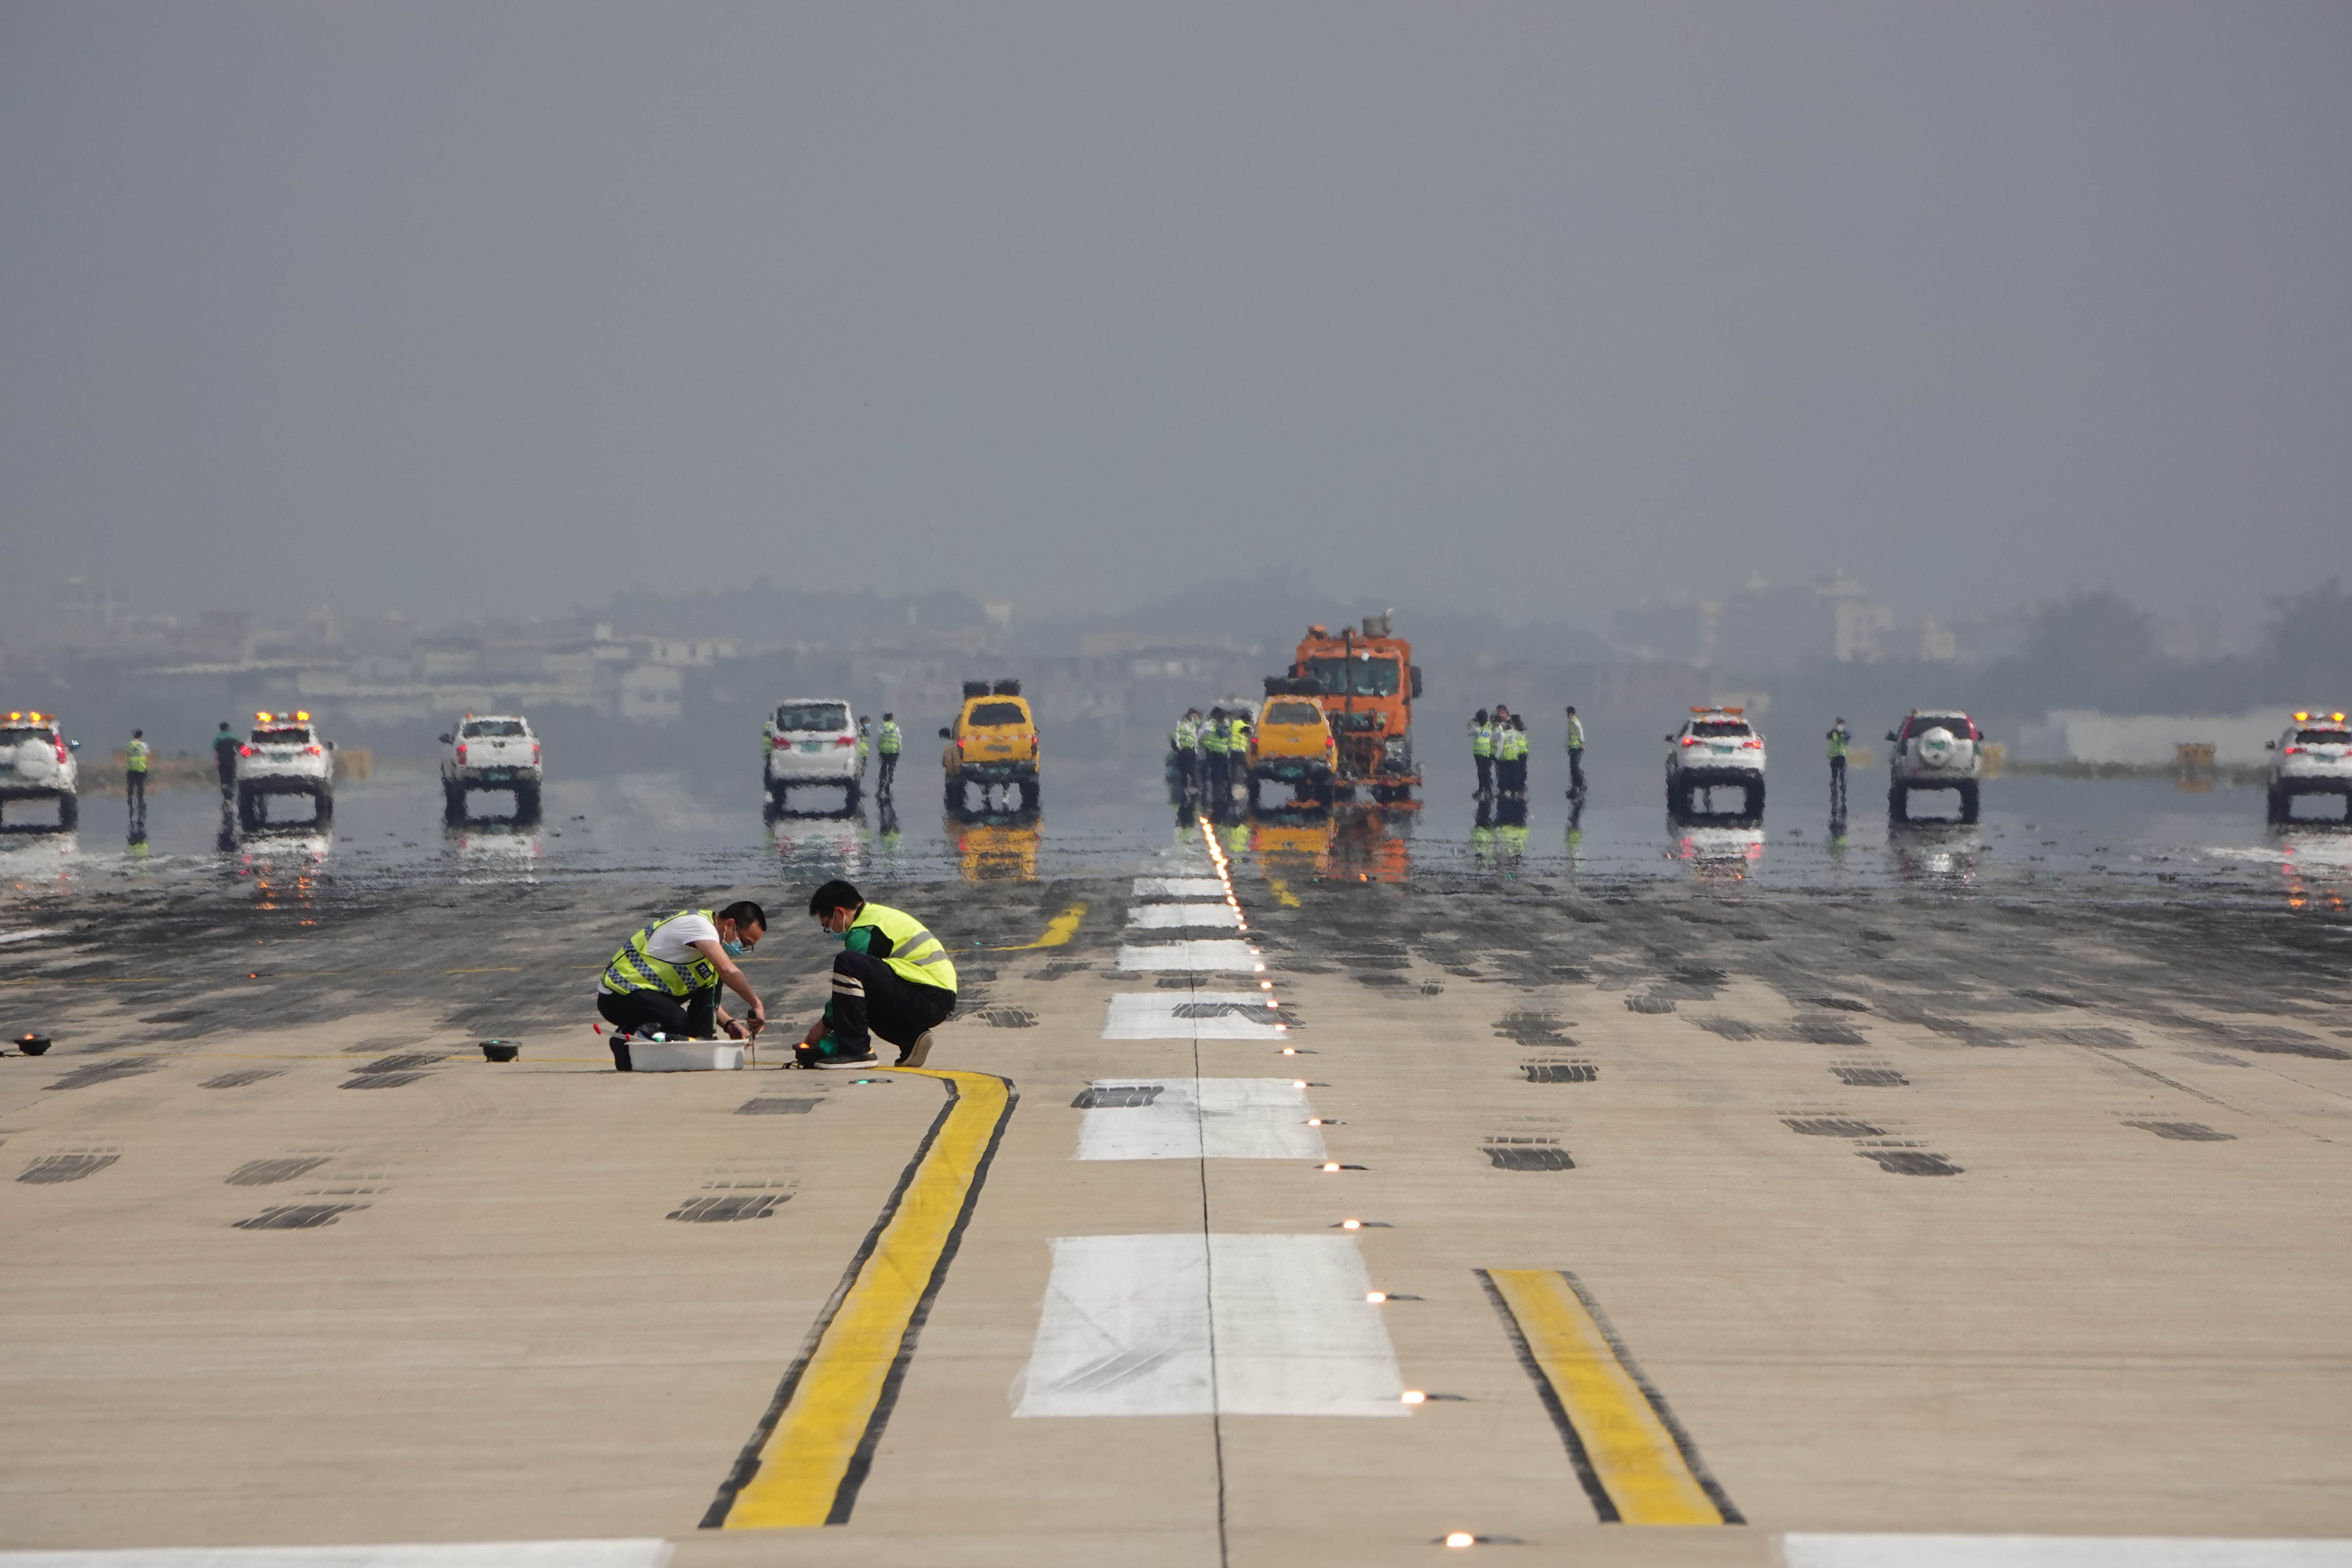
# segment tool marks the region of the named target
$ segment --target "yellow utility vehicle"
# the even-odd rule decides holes
[[[953,727],[940,730],[940,738],[950,743],[942,750],[946,809],[958,816],[966,813],[966,785],[978,785],[985,811],[991,789],[1003,788],[1003,809],[1034,816],[1039,809],[1040,741],[1034,718],[1016,679],[994,681],[964,681],[962,705]],[[1021,797],[1017,808],[1012,805],[1015,788]]]
[[[1313,699],[1313,682],[1285,677],[1267,677],[1265,681],[1266,695],[1252,723],[1245,756],[1251,809],[1260,809],[1261,784],[1288,784],[1293,794],[1292,804],[1328,806],[1332,803],[1337,742],[1323,708]]]

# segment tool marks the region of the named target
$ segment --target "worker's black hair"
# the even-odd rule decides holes
[[[1515,713],[1511,718],[1515,728],[1523,731],[1526,728],[1523,717]]]
[[[1565,709],[1565,713],[1574,714],[1577,710],[1574,705],[1568,705]]]
[[[1487,722],[1490,715],[1486,710],[1481,708],[1475,715],[1475,721],[1482,723]]]
[[[717,911],[717,919],[733,921],[740,928],[757,925],[763,932],[768,923],[763,909],[758,903],[749,900],[738,900]]]
[[[143,729],[134,729],[133,733],[133,738],[143,738]]]
[[[821,919],[836,910],[844,909],[856,910],[866,901],[854,885],[843,879],[833,879],[820,886],[812,895],[808,906],[809,915]]]
[[[893,712],[886,710],[883,717],[886,721],[891,721],[896,718]]]

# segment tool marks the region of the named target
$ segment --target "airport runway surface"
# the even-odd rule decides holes
[[[902,877],[867,855],[868,893],[914,910],[957,951],[964,1003],[925,1072],[749,1072],[621,1076],[588,1026],[593,978],[634,920],[691,903],[757,897],[777,920],[749,969],[791,1036],[820,1000],[829,944],[797,911],[821,865],[727,879],[611,868],[574,876],[339,875],[297,855],[197,877],[19,882],[5,912],[5,1022],[56,1036],[48,1056],[0,1059],[0,1313],[11,1348],[0,1375],[0,1544],[21,1549],[579,1542],[484,1558],[575,1568],[702,1563],[1376,1564],[1474,1554],[1590,1563],[2342,1563],[2351,1529],[2352,1028],[2341,884],[2217,870],[2212,885],[1930,876],[1769,885],[1744,847],[1665,875],[1487,848],[1397,875],[1380,844],[1276,828],[1103,834],[1074,867],[952,848]],[[2239,1557],[2167,1548],[1936,1542],[1942,1535],[2260,1538]],[[520,1061],[486,1062],[489,1037],[520,1040]]]

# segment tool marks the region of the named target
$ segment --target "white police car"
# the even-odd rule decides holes
[[[257,712],[256,723],[238,750],[235,786],[238,825],[248,830],[268,825],[268,800],[273,796],[289,795],[305,797],[311,803],[314,825],[323,826],[333,820],[333,786],[331,745],[320,740],[307,711],[286,713]]]
[[[1708,816],[1727,815],[1713,808],[1715,790],[1735,786],[1742,792],[1742,805],[1735,815],[1747,819],[1761,819],[1765,805],[1766,752],[1764,739],[1745,718],[1742,707],[1692,707],[1689,719],[1668,740],[1664,775],[1669,815],[1680,821],[1695,814],[1695,796],[1707,794]]]
[[[1888,805],[1890,822],[1908,821],[1908,795],[1919,790],[1951,790],[1958,795],[1958,821],[1969,825],[1979,821],[1983,760],[1980,750],[1981,733],[1968,713],[1956,710],[1913,710],[1898,730],[1886,732],[1892,745]]]
[[[2324,713],[2299,711],[2279,740],[2265,743],[2273,754],[2268,767],[2268,822],[2279,825],[2292,820],[2294,797],[2305,795],[2332,795],[2345,798],[2347,818],[2352,820],[2352,731],[2343,711]]]
[[[78,826],[78,760],[74,754],[79,744],[63,738],[56,714],[20,710],[8,712],[0,722],[0,803],[17,801],[55,801],[60,831]]]

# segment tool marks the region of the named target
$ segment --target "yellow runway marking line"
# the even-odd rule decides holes
[[[1551,1270],[1495,1269],[1479,1271],[1602,1522],[1674,1525],[1739,1524],[1746,1521],[1706,1469],[1696,1448],[1574,1275]]]
[[[1008,1079],[973,1072],[901,1068],[891,1070],[940,1080],[950,1095],[776,1393],[750,1441],[700,1523],[705,1529],[796,1528],[846,1523],[882,1436],[922,1327],[951,1262],[1017,1098]]]
[[[1021,951],[1066,945],[1073,939],[1088,910],[1088,905],[1083,901],[1073,903],[1051,919],[1040,938],[1031,942],[995,948],[988,951]]]
[[[1286,908],[1300,908],[1303,902],[1290,889],[1286,879],[1267,878],[1267,886],[1280,905]]]

